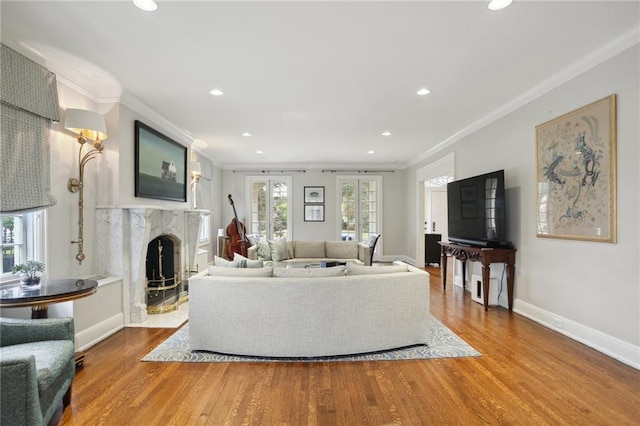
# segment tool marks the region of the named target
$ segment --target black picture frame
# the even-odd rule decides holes
[[[304,204],[304,222],[324,222],[325,218],[325,208],[324,204]]]
[[[136,119],[134,124],[135,146],[135,197],[149,198],[183,202],[187,202],[187,148],[163,134]]]
[[[324,203],[325,199],[324,193],[325,187],[323,186],[304,186],[304,203]]]

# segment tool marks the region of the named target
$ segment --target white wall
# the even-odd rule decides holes
[[[311,169],[307,168],[305,173],[288,173],[272,175],[271,176],[285,175],[292,176],[292,208],[293,222],[292,239],[303,240],[332,240],[337,239],[336,194],[336,180],[338,175],[334,173],[323,173],[321,169]],[[405,177],[405,170],[397,170],[393,172],[379,173],[382,177],[383,197],[383,213],[382,236],[380,240],[381,250],[385,260],[404,259],[406,240],[404,217],[404,207],[407,195],[404,187]],[[223,182],[224,206],[222,210],[223,228],[227,226],[233,217],[233,211],[226,199],[227,194],[232,194],[237,213],[239,219],[244,221],[247,214],[245,194],[245,177],[258,175],[248,172],[235,172],[226,168],[223,172]],[[325,186],[325,222],[305,222],[303,214],[303,196],[304,186]]]
[[[640,91],[639,44],[563,84],[495,122],[462,139],[439,154],[455,151],[456,178],[462,178],[498,169],[505,169],[509,223],[509,236],[518,250],[517,254],[514,310],[639,368],[640,364],[640,232],[639,197],[640,132],[638,126]],[[613,93],[618,95],[617,107],[618,243],[614,244],[542,238],[536,238],[536,177],[535,126],[553,118],[607,96]],[[406,184],[416,186],[416,171],[427,162],[411,167]],[[416,217],[410,213],[416,211],[415,200],[408,200],[408,223],[415,224]],[[407,252],[411,255],[416,249],[408,245]]]

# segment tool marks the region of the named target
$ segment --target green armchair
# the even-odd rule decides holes
[[[0,318],[0,425],[48,425],[56,414],[60,416],[59,408],[68,406],[71,401],[71,386],[75,371],[75,361],[74,324],[72,318],[39,319],[33,320],[5,318]]]

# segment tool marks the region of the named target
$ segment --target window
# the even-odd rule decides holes
[[[0,280],[10,279],[15,278],[11,271],[14,265],[23,263],[28,260],[43,260],[43,249],[44,223],[45,213],[43,209],[40,211],[16,215],[1,215],[2,224],[1,233],[2,263],[0,270]]]
[[[339,237],[343,240],[347,240],[366,241],[372,233],[381,233],[382,213],[381,190],[382,182],[381,177],[373,177],[365,179],[354,177],[353,178],[345,176],[338,179],[338,204],[340,208],[338,223],[340,227],[339,232]]]
[[[200,217],[200,226],[199,241],[201,242],[205,242],[209,241],[210,237],[210,215],[208,214],[202,214]]]
[[[291,228],[291,196],[290,192],[291,184],[291,177],[284,176],[275,178],[251,177],[247,178],[249,188],[248,192],[250,199],[248,203],[249,209],[249,218],[247,226],[247,234],[258,234],[262,240],[266,239],[275,240],[283,238],[291,238],[290,232]]]

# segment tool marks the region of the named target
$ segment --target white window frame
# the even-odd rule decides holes
[[[16,260],[16,263],[23,263],[28,260],[35,260],[45,262],[45,257],[46,231],[46,210],[41,210],[33,212],[18,214],[3,214],[1,217],[12,216],[21,218],[22,226],[20,231],[22,234],[22,241],[14,245],[20,246],[19,255]],[[19,276],[10,271],[3,271],[0,275],[0,283],[19,280]],[[6,246],[2,243],[2,247]]]
[[[341,206],[342,202],[342,183],[348,181],[358,181],[356,199],[359,200],[359,182],[366,181],[374,181],[376,185],[376,233],[382,234],[383,214],[383,205],[382,176],[378,175],[363,176],[361,175],[341,175],[336,177],[336,239],[341,240],[342,236],[341,232],[342,216]],[[361,233],[361,225],[358,220],[359,216],[359,203],[356,203],[356,219],[357,235],[359,240]],[[377,247],[376,251],[381,257],[382,253],[382,247]]]
[[[210,242],[210,213],[203,213],[200,217],[200,222],[199,243],[202,244]]]
[[[286,238],[290,241],[293,237],[293,210],[294,200],[293,181],[292,176],[247,176],[245,180],[246,184],[246,204],[247,216],[246,221],[247,233],[252,234],[251,222],[253,214],[252,207],[253,207],[251,198],[252,194],[252,184],[256,182],[266,182],[269,192],[267,211],[272,211],[272,204],[271,192],[272,184],[278,182],[282,182],[286,184],[287,188],[287,233]],[[273,239],[273,224],[269,221],[268,228],[267,239]]]

